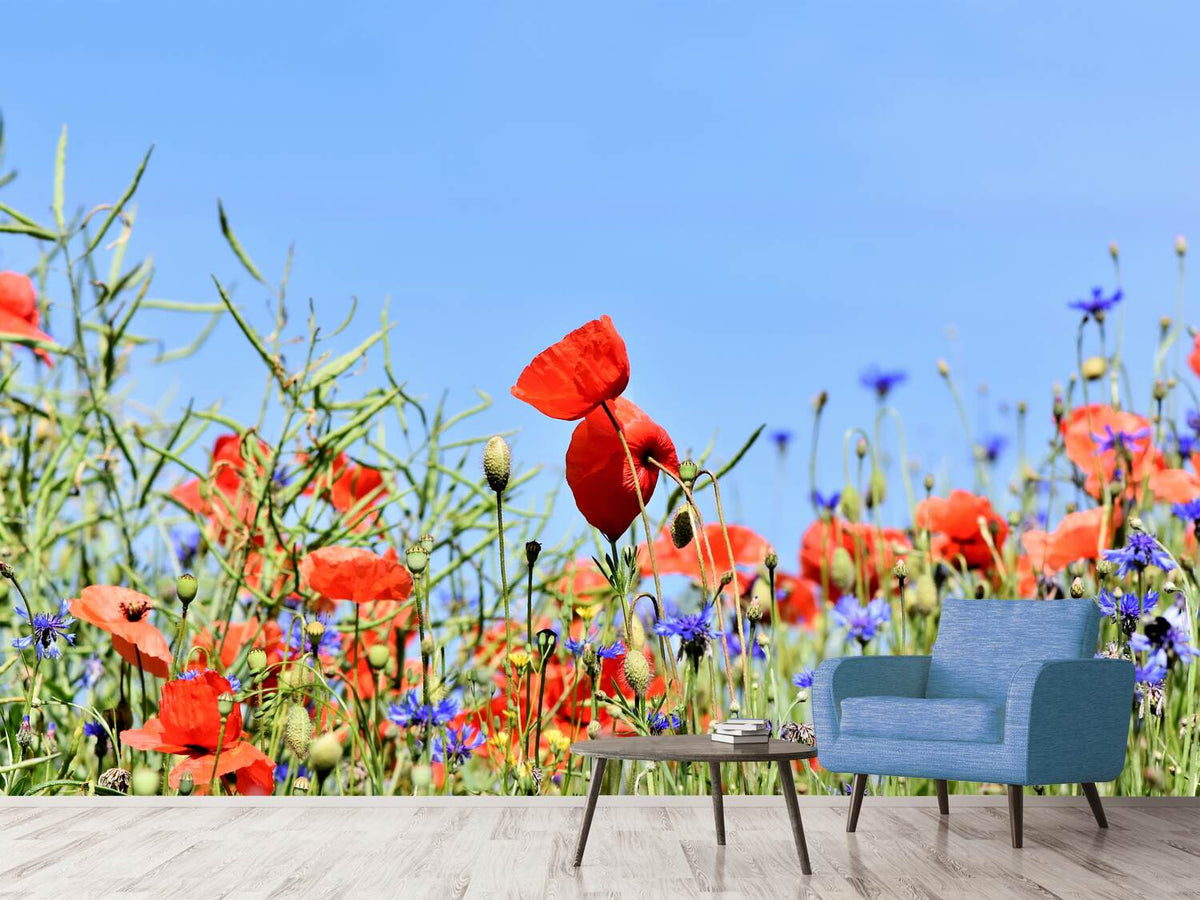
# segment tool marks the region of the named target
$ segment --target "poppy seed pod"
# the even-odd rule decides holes
[[[489,487],[497,494],[502,494],[506,488],[509,481],[511,470],[511,456],[509,446],[502,436],[496,435],[489,439],[485,447],[483,457],[483,468]]]
[[[886,498],[887,490],[887,484],[886,479],[882,471],[878,468],[874,468],[871,475],[869,485],[869,491],[867,499],[867,505],[869,509],[877,508],[883,504]]]
[[[263,671],[267,667],[268,661],[266,652],[261,648],[254,648],[249,653],[247,657],[247,664],[251,673],[257,674]]]
[[[858,490],[848,482],[843,489],[839,503],[843,517],[852,522],[857,522],[861,516],[862,508],[862,501]]]
[[[185,797],[190,796],[194,789],[194,776],[189,772],[184,771],[180,778],[178,789],[178,794]]]
[[[406,564],[408,568],[414,575],[422,573],[426,568],[428,561],[428,555],[421,545],[417,544],[410,547],[406,552]]]
[[[236,701],[234,695],[230,692],[226,691],[219,694],[217,703],[219,715],[224,719],[228,717],[232,713]]]
[[[428,555],[432,553],[435,545],[435,538],[430,534],[427,533],[420,536],[418,543],[422,550]]]
[[[310,782],[308,778],[303,776],[298,776],[293,782],[293,794],[307,794],[310,788]]]
[[[367,653],[368,663],[372,670],[377,672],[382,670],[387,666],[391,656],[389,648],[386,644],[380,643],[376,643],[370,647]]]
[[[672,520],[670,530],[672,543],[675,548],[681,550],[690,544],[694,535],[691,513],[688,508],[684,507],[677,511]]]
[[[98,777],[97,786],[112,791],[124,794],[128,793],[132,774],[128,770],[118,767],[114,767],[107,770]]]
[[[679,465],[678,472],[680,480],[686,485],[690,486],[697,479],[699,472],[699,468],[696,462],[690,459],[682,461]]]
[[[318,778],[322,779],[337,766],[342,757],[343,750],[341,743],[334,733],[325,733],[311,743],[309,750],[309,762]]]
[[[158,793],[160,778],[158,771],[147,767],[143,766],[137,768],[132,774],[131,781],[132,793],[137,796],[152,796]]]
[[[831,556],[830,577],[835,586],[844,592],[849,592],[855,584],[856,576],[853,560],[848,550],[843,546],[837,546]]]
[[[532,540],[525,543],[525,548],[527,563],[531,568],[536,563],[541,551],[541,545],[537,540]]]
[[[649,684],[651,674],[649,665],[643,654],[639,651],[632,651],[626,654],[624,665],[624,672],[626,680],[637,696],[643,697]]]
[[[184,573],[177,578],[176,585],[176,594],[178,599],[185,607],[193,601],[197,595],[198,585],[197,580],[194,575],[188,573]]]
[[[285,744],[296,759],[304,759],[308,756],[312,735],[313,726],[308,711],[304,706],[297,704],[292,704],[289,709],[285,722],[284,736]]]

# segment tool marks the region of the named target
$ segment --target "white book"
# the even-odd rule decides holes
[[[752,734],[740,735],[713,733],[710,736],[713,741],[732,744],[765,744],[769,742],[769,734]]]
[[[769,724],[738,723],[718,722],[713,725],[714,732],[729,734],[745,734],[768,733],[770,729]]]
[[[734,718],[717,723],[717,724],[738,725],[762,725],[764,726],[769,724],[769,720],[761,718]]]

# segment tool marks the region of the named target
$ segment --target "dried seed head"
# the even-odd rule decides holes
[[[97,780],[97,786],[124,794],[128,793],[131,780],[131,774],[128,770],[118,767],[113,767],[101,774]]]
[[[531,568],[534,565],[539,557],[542,548],[540,543],[534,539],[525,543],[525,547],[527,563]]]
[[[289,708],[285,722],[284,737],[286,745],[296,759],[304,760],[308,756],[313,730],[312,722],[306,708],[298,704],[292,704]]]
[[[908,569],[906,561],[903,557],[899,557],[896,561],[893,567],[893,574],[896,579],[902,582],[908,578]]]
[[[176,579],[176,594],[181,604],[185,607],[189,605],[196,597],[198,588],[198,582],[194,575],[185,572]]]
[[[624,670],[626,680],[637,696],[644,696],[650,680],[650,670],[649,665],[642,652],[632,650],[625,655]]]
[[[679,508],[672,519],[670,531],[672,543],[675,548],[680,550],[688,546],[694,536],[694,532],[691,511],[687,506]]]
[[[389,647],[383,643],[376,643],[369,648],[367,654],[368,663],[372,670],[376,672],[382,671],[388,664],[391,656]]]
[[[932,492],[935,484],[934,476],[930,473],[927,473],[924,477],[923,485],[927,493]]]
[[[511,454],[508,444],[502,436],[497,435],[490,438],[485,447],[483,457],[483,468],[489,487],[497,494],[502,494],[506,488],[509,481],[511,470]]]
[[[764,611],[761,603],[756,596],[751,601],[747,608],[747,617],[753,622],[757,622],[761,620]]]

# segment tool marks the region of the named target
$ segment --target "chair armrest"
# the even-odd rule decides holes
[[[1111,781],[1119,775],[1124,763],[1134,691],[1134,666],[1127,660],[1094,658],[1032,662],[1018,667],[1009,684],[1005,720],[1005,744],[1025,752],[1027,784],[1040,784]]]
[[[813,689],[813,706],[814,724],[819,746],[822,741],[827,745],[838,738],[841,701],[849,697],[879,696],[924,697],[931,656],[919,656],[885,656],[837,658],[824,661],[816,671]]]

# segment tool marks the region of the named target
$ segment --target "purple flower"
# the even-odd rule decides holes
[[[1167,670],[1166,654],[1162,650],[1151,654],[1144,665],[1135,665],[1135,682],[1139,684],[1160,685],[1165,681]]]
[[[1105,425],[1105,434],[1101,435],[1093,433],[1091,437],[1097,448],[1094,452],[1096,455],[1110,451],[1118,452],[1123,451],[1132,454],[1142,451],[1146,448],[1138,444],[1143,441],[1148,441],[1152,433],[1151,429],[1147,427],[1131,432],[1127,432],[1122,430],[1114,431],[1110,425]]]
[[[656,711],[649,711],[646,716],[646,722],[647,728],[651,735],[659,735],[669,730],[679,732],[681,725],[679,717],[675,713],[667,714]]]
[[[445,737],[439,734],[434,738],[432,746],[432,761],[444,763],[450,761],[457,765],[461,765],[465,763],[471,758],[473,750],[483,745],[485,739],[482,733],[469,725],[465,724],[458,729],[448,728]]]
[[[834,622],[840,627],[846,628],[849,636],[857,640],[864,646],[877,634],[878,628],[891,619],[891,606],[882,598],[874,598],[865,607],[860,604],[857,598],[851,595],[844,595],[837,602],[831,612]]]
[[[334,657],[342,650],[342,635],[332,624],[328,617],[317,616],[317,620],[326,626],[318,646],[318,657]],[[305,631],[305,624],[301,617],[293,614],[288,623],[281,620],[280,624],[288,633],[288,645],[291,650],[301,652],[308,650],[310,644]]]
[[[1155,538],[1144,532],[1134,531],[1129,535],[1124,548],[1103,551],[1104,559],[1118,563],[1117,574],[1122,577],[1132,570],[1139,573],[1151,565],[1166,571],[1171,571],[1174,567],[1171,557],[1163,550]]]
[[[977,446],[979,453],[986,462],[991,463],[996,463],[1006,447],[1008,443],[1008,438],[1002,435],[996,434],[985,437],[979,442]]]
[[[1191,646],[1186,611],[1177,605],[1172,605],[1143,628],[1144,633],[1135,633],[1130,636],[1130,648],[1136,652],[1165,652],[1168,667],[1174,659],[1186,665],[1194,657],[1200,654],[1197,649]]]
[[[789,430],[781,429],[771,432],[770,436],[771,440],[776,444],[777,450],[781,453],[785,452],[794,434]]]
[[[1177,503],[1172,506],[1172,513],[1177,517],[1187,522],[1195,523],[1200,521],[1200,498],[1184,503]]]
[[[819,508],[831,512],[835,511],[840,501],[840,491],[832,491],[828,496],[824,495],[818,490],[814,489],[811,493],[811,499],[814,505]]]
[[[18,614],[30,621],[32,634],[14,639],[11,645],[17,649],[25,649],[33,645],[38,659],[61,659],[61,651],[57,644],[61,638],[69,645],[73,646],[76,638],[66,630],[76,621],[68,615],[70,602],[62,600],[58,613],[36,613],[31,616],[24,608],[13,607]]]
[[[388,720],[400,726],[407,727],[416,725],[439,726],[447,724],[460,712],[461,706],[460,701],[452,695],[426,705],[421,703],[417,690],[409,690],[402,698],[400,702],[390,704],[387,716]]]
[[[812,667],[807,667],[799,673],[793,676],[792,682],[797,688],[804,689],[810,689],[814,683],[815,675],[815,671]]]
[[[1118,596],[1103,589],[1096,598],[1097,605],[1104,614],[1114,620],[1126,635],[1132,635],[1136,630],[1141,616],[1154,608],[1160,596],[1157,591],[1147,591],[1143,598],[1132,592],[1122,593]]]
[[[683,615],[667,620],[659,620],[654,627],[655,633],[662,636],[674,636],[680,639],[679,659],[686,655],[696,666],[708,649],[709,643],[714,636],[709,625],[710,605],[706,604],[700,612],[690,615]]]
[[[568,638],[564,640],[563,646],[572,656],[577,657],[583,653],[589,644],[592,645],[597,657],[601,659],[617,659],[626,653],[626,649],[623,643],[618,640],[609,645],[595,644],[596,633],[593,632],[586,637],[581,639]]]
[[[1119,290],[1109,297],[1104,297],[1100,287],[1093,287],[1091,299],[1073,301],[1068,304],[1068,308],[1079,310],[1086,316],[1091,316],[1099,318],[1120,302],[1123,296],[1123,292]]]
[[[880,399],[885,399],[893,388],[907,379],[907,374],[901,370],[885,371],[875,366],[871,366],[860,374],[860,384],[864,387],[874,390]]]
[[[740,639],[737,634],[733,632],[734,625],[732,629],[727,629],[724,635],[724,639],[729,655],[731,659],[740,657],[742,650],[742,644]],[[766,659],[767,655],[765,649],[755,641],[752,646],[751,653],[751,659]]]

